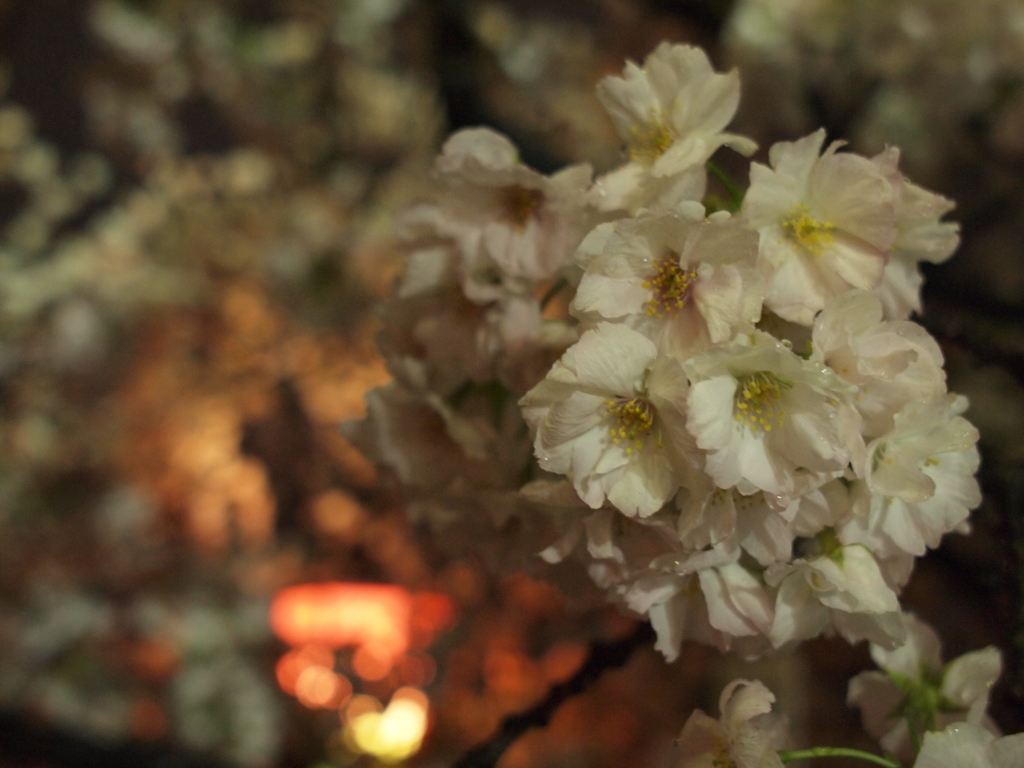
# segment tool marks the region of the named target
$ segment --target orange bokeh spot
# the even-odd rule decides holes
[[[288,652],[281,657],[277,663],[275,670],[277,680],[282,690],[291,695],[295,695],[295,688],[297,680],[308,666],[318,666],[332,670],[334,664],[334,654],[330,649],[324,646],[312,645],[305,645]]]
[[[318,643],[331,647],[356,646],[369,649],[379,657],[388,659],[388,664],[405,653],[409,645],[410,620],[412,600],[407,590],[391,585],[340,583],[324,583],[294,586],[280,591],[274,599],[270,613],[271,626],[278,637],[291,645]]]
[[[328,668],[317,665],[310,665],[305,668],[299,676],[295,683],[295,697],[305,706],[312,709],[320,708],[335,709],[344,706],[352,696],[352,687],[348,679],[336,674]]]
[[[362,646],[355,651],[352,660],[352,670],[362,679],[368,681],[375,681],[384,679],[391,671],[394,664],[394,659],[380,654],[369,646]]]

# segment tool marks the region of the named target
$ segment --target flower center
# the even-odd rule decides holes
[[[816,256],[821,254],[825,247],[832,244],[834,240],[832,232],[836,226],[830,222],[820,222],[810,216],[806,206],[800,205],[792,209],[782,223],[782,228],[788,236]]]
[[[654,116],[651,121],[640,126],[632,126],[631,135],[628,145],[628,155],[630,160],[648,165],[652,164],[670,147],[674,140],[673,135],[658,116]]]
[[[736,768],[736,763],[732,758],[727,744],[724,739],[719,736],[713,736],[713,749],[712,764],[713,768]]]
[[[741,379],[735,398],[735,420],[745,425],[754,433],[768,433],[783,423],[786,413],[781,410],[783,390],[790,389],[793,385],[769,372],[758,372]]]
[[[615,422],[610,431],[613,444],[625,443],[625,453],[630,454],[635,450],[639,450],[643,444],[642,438],[652,429],[654,422],[654,409],[650,402],[644,398],[636,397],[630,399],[621,398],[606,401],[607,412],[615,416]]]
[[[684,271],[677,259],[670,256],[661,261],[654,276],[642,284],[644,288],[650,289],[653,294],[652,298],[644,304],[645,312],[648,316],[660,318],[666,315],[676,316],[685,304],[697,275],[695,270]]]
[[[525,227],[528,221],[535,216],[537,210],[544,201],[544,195],[541,190],[533,189],[527,189],[519,185],[515,185],[504,190],[504,210],[509,219],[519,228]]]

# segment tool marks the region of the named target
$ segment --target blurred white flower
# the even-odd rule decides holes
[[[907,630],[907,643],[891,651],[872,643],[870,655],[883,672],[871,671],[861,673],[850,680],[847,703],[860,708],[865,730],[880,742],[883,749],[908,762],[913,759],[915,739],[919,743],[925,732],[937,730],[953,723],[965,722],[998,735],[998,730],[986,713],[990,689],[1001,673],[1001,655],[993,646],[968,653],[943,666],[939,637],[932,628],[912,614],[906,614],[905,619]]]
[[[677,743],[682,756],[676,768],[705,768],[709,766],[729,766],[733,768],[780,768],[783,764],[776,751],[784,747],[787,736],[786,719],[770,711],[775,697],[762,682],[737,679],[728,684],[722,692],[719,704],[721,714],[717,721],[698,709],[694,711],[684,726]]]
[[[456,132],[445,143],[437,160],[437,172],[454,198],[445,208],[440,230],[458,239],[466,262],[464,279],[468,281],[467,296],[475,301],[491,298],[486,289],[489,276],[499,284],[502,278],[537,280],[554,277],[568,261],[586,230],[585,200],[584,193],[591,181],[592,169],[586,164],[568,167],[549,178],[521,163],[515,146],[505,136],[486,128],[472,128]]]
[[[925,734],[923,746],[912,768],[1019,768],[1024,754],[1024,733],[997,738],[989,731],[969,723],[957,723],[940,732],[932,732]]]

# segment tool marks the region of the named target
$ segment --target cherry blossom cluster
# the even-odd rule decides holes
[[[892,768],[909,765],[915,768],[1016,768],[1024,755],[1024,733],[1004,736],[986,712],[990,690],[1001,672],[1001,655],[994,646],[967,653],[945,665],[941,663],[939,639],[934,630],[912,614],[905,615],[909,635],[905,644],[894,652],[872,643],[870,654],[883,671],[863,672],[850,681],[848,701],[861,709],[866,731],[880,742],[886,757],[848,748],[820,747],[793,750],[785,716],[773,710],[775,696],[761,681],[734,680],[723,689],[719,702],[720,716],[716,721],[701,710],[693,711],[676,742],[679,758],[676,768],[701,768],[709,765],[742,768],[779,768],[786,763],[812,757],[849,757]]]
[[[510,140],[484,127],[459,131],[445,143],[435,168],[443,193],[407,213],[399,232],[410,257],[395,298],[385,310],[380,344],[396,380],[371,394],[360,445],[420,493],[415,507],[452,529],[518,520],[518,531],[555,530],[540,550],[546,561],[580,560],[605,594],[653,623],[661,651],[672,660],[686,638],[753,655],[829,632],[895,649],[908,632],[897,596],[918,557],[950,531],[966,531],[968,512],[979,503],[977,431],[963,416],[966,400],[947,392],[941,349],[925,329],[908,318],[921,308],[919,262],[943,262],[958,245],[958,226],[941,220],[954,204],[904,178],[895,147],[868,159],[826,141],[825,130],[769,148],[767,165],[753,161],[745,195],[710,160],[723,146],[748,156],[757,150],[751,139],[725,132],[739,104],[739,74],[715,72],[703,50],[663,42],[646,60],[600,82],[597,93],[625,146],[625,163],[595,179],[591,167],[579,164],[548,177],[524,165]],[[710,174],[730,197],[708,193]]]

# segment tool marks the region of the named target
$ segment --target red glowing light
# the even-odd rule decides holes
[[[314,643],[334,648],[353,646],[368,649],[380,658],[397,659],[408,649],[413,598],[404,588],[390,585],[341,583],[304,584],[287,588],[276,595],[270,610],[270,623],[276,635],[291,646]]]

